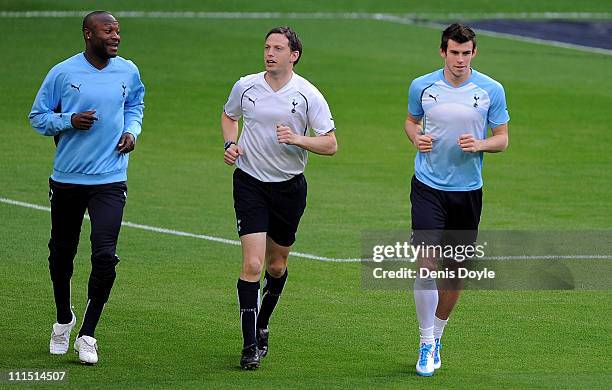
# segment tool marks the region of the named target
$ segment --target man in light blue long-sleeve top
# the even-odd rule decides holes
[[[98,363],[97,344],[94,332],[115,280],[115,266],[120,261],[115,252],[127,194],[127,171],[129,156],[141,131],[144,103],[144,87],[135,63],[117,56],[120,39],[119,24],[109,12],[97,11],[87,15],[83,21],[84,52],[77,54],[54,66],[44,80],[29,115],[30,122],[36,131],[43,135],[54,136],[57,147],[52,175],[49,180],[52,221],[51,237],[49,243],[49,268],[53,286],[57,317],[52,329],[50,344],[50,354],[64,354],[68,349],[71,332],[76,323],[70,300],[70,282],[84,214],[87,209],[91,220],[92,268],[88,285],[88,299],[81,328],[74,345],[82,363],[93,364]]]

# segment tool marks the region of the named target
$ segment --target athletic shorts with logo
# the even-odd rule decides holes
[[[265,232],[273,241],[282,246],[290,246],[294,243],[298,225],[306,207],[307,183],[303,174],[297,175],[287,181],[277,182],[263,182],[236,168],[233,175],[233,188],[234,206],[236,214],[238,235],[241,236],[252,233]]]
[[[413,245],[424,243],[429,245],[448,244],[452,245],[471,244],[476,242],[482,207],[482,189],[467,191],[444,191],[433,188],[423,183],[413,176],[411,186],[410,200],[411,198],[412,228],[413,232],[412,241]]]

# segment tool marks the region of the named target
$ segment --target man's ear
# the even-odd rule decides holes
[[[297,51],[293,51],[291,54],[290,58],[290,62],[293,63],[294,63],[299,59],[300,55],[301,54]]]

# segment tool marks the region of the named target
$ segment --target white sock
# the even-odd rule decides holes
[[[435,339],[441,339],[441,338],[443,334],[444,328],[448,321],[448,319],[446,320],[442,320],[435,316],[434,319],[434,327],[433,334]]]
[[[438,303],[438,292],[436,288],[436,284],[434,278],[416,278],[414,285],[414,298],[419,326],[421,341],[421,343],[432,344],[434,341],[434,323],[435,313]]]
[[[434,328],[433,326],[429,328],[423,328],[419,327],[420,339],[420,343],[418,344],[424,344],[422,343],[429,344],[434,344],[435,340],[434,339]]]

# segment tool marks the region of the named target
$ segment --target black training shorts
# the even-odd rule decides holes
[[[307,185],[304,175],[300,174],[286,181],[280,182],[263,182],[236,168],[233,175],[233,189],[234,205],[237,222],[237,228],[239,236],[260,232],[266,232],[271,239],[279,245],[289,247],[295,242],[295,235],[302,215],[306,207]]]
[[[445,191],[436,189],[426,185],[413,176],[411,186],[411,212],[412,216],[413,244],[419,244],[423,242],[427,244],[467,244],[472,243],[476,240],[482,207],[482,189],[467,191]]]

